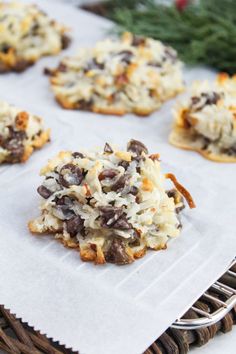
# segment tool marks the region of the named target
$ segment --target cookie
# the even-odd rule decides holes
[[[41,170],[41,174],[44,178],[43,183],[37,188],[41,198],[41,216],[29,222],[29,230],[33,233],[40,234],[51,233],[66,246],[78,250],[83,261],[92,261],[99,265],[108,262],[118,264],[129,264],[138,258],[143,257],[148,249],[159,250],[166,249],[168,239],[178,236],[181,230],[180,213],[184,207],[183,196],[185,197],[191,208],[195,207],[193,200],[184,187],[180,185],[173,174],[163,175],[160,170],[159,154],[149,154],[145,145],[137,140],[131,140],[124,151],[107,144],[101,150],[78,152],[62,151]],[[164,183],[166,178],[170,178],[176,187],[171,190],[166,191]]]
[[[28,159],[35,149],[39,149],[50,140],[50,130],[44,130],[42,119],[36,116],[21,110],[2,101],[0,101],[0,164],[5,162],[14,163],[24,162]]]
[[[141,116],[145,116],[160,108],[163,102],[175,96],[183,90],[182,69],[182,64],[178,59],[175,50],[165,45],[159,41],[149,38],[137,37],[129,33],[124,33],[122,37],[116,40],[107,39],[97,43],[94,48],[88,49],[81,49],[77,56],[64,58],[55,70],[46,70],[50,77],[50,83],[56,99],[61,106],[66,109],[73,109],[86,110],[104,114],[122,115],[126,113],[134,113]]]
[[[221,74],[214,83],[198,82],[193,85],[190,97],[179,103],[174,112],[174,122],[173,129],[169,138],[170,143],[180,148],[190,150],[194,150],[198,152],[207,159],[218,162],[236,162],[236,79]]]
[[[43,56],[56,54],[68,46],[70,40],[66,33],[66,28],[50,18],[35,5],[19,3],[20,2],[0,2],[0,73],[4,73],[12,71],[21,72],[36,62]]]

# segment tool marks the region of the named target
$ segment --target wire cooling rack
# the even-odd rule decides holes
[[[176,320],[174,324],[171,326],[172,328],[190,330],[207,327],[213,325],[219,321],[232,310],[233,307],[236,306],[236,257],[231,264],[229,268],[223,276],[217,281],[203,294],[201,298],[210,305],[206,308],[196,307],[195,305],[191,307],[192,311],[188,311],[186,315],[180,319]],[[191,314],[198,314],[197,318],[192,318]]]

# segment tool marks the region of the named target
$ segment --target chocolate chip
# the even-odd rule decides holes
[[[61,43],[62,49],[67,49],[69,46],[71,42],[71,41],[70,37],[64,34],[61,36]]]
[[[10,47],[9,45],[4,43],[4,45],[3,43],[0,47],[0,52],[4,53],[5,54],[9,53],[7,52],[11,49],[11,45]]]
[[[118,166],[122,166],[125,170],[127,170],[130,164],[128,161],[123,160],[119,162],[118,165]]]
[[[139,190],[136,186],[132,186],[130,189],[129,193],[135,196],[138,194]]]
[[[210,92],[212,93],[201,93],[201,97],[197,96],[193,96],[191,99],[191,107],[193,107],[197,105],[196,109],[199,110],[203,109],[206,105],[210,105],[217,104],[218,101],[220,100],[221,96],[219,93],[215,92]],[[199,107],[198,104],[201,100],[201,98],[205,99],[205,102],[203,99],[203,102]]]
[[[99,208],[101,215],[101,226],[104,227],[112,228],[122,230],[128,230],[132,228],[132,226],[128,221],[125,214],[123,213],[123,209],[120,207],[108,206],[104,206],[106,207],[101,207]]]
[[[91,106],[92,106],[93,102],[92,100],[87,101],[82,99],[83,100],[79,100],[77,103],[77,108],[79,108],[81,110],[86,111],[90,110]]]
[[[78,152],[74,152],[73,154],[72,152],[72,156],[75,158],[84,158],[84,155],[82,153]]]
[[[8,127],[9,131],[9,134],[7,138],[2,144],[2,146],[10,152],[8,159],[11,162],[17,162],[21,161],[22,158],[24,153],[24,146],[23,141],[26,135],[24,131],[15,131],[12,127]]]
[[[50,76],[54,74],[54,70],[52,70],[49,68],[45,67],[43,70],[44,75],[49,76]]]
[[[127,175],[123,175],[112,185],[111,189],[112,191],[121,192],[128,183],[130,178],[130,176],[126,174]]]
[[[69,234],[73,237],[76,236],[77,233],[81,232],[84,226],[84,221],[79,215],[75,215],[70,219],[66,221],[66,229]]]
[[[191,105],[197,105],[195,104],[199,103],[200,99],[200,97],[194,96],[192,97],[191,98]]]
[[[167,194],[169,198],[174,198],[175,200],[176,193],[176,189],[172,189],[167,191],[166,190],[166,194]]]
[[[115,223],[114,222],[112,226],[114,229],[125,230],[130,230],[132,227],[132,225],[127,221],[126,216],[124,213]]]
[[[128,144],[127,147],[127,151],[130,151],[136,154],[136,155],[140,155],[144,152],[146,154],[148,154],[148,150],[145,145],[141,142],[137,140],[131,139]]]
[[[111,147],[107,142],[104,147],[104,153],[113,153],[113,149]]]
[[[184,202],[183,198],[177,190],[173,188],[173,189],[166,191],[166,195],[167,194],[169,198],[173,198],[174,200],[175,205],[180,204],[180,206],[176,207],[175,210],[177,214],[185,208]]]
[[[78,167],[70,163],[68,163],[61,168],[59,176],[59,180],[60,184],[67,188],[73,185],[80,185],[84,177],[81,169]]]
[[[125,64],[130,64],[131,60],[133,56],[133,55],[132,51],[126,50],[124,50],[120,52],[119,51],[118,55],[122,56],[121,61],[127,63]]]
[[[24,153],[24,147],[22,142],[14,139],[15,140],[11,140],[5,144],[5,148],[10,152],[9,161],[13,162],[17,162],[21,161],[22,158]]]
[[[203,137],[203,144],[202,149],[205,150],[206,150],[209,145],[211,142],[211,140],[209,138],[205,137]]]
[[[110,246],[108,250],[105,254],[105,258],[107,262],[123,265],[121,264],[127,264],[132,263],[133,260],[132,259],[126,252],[125,244],[123,240],[119,238],[114,238],[116,239],[113,239]]]
[[[52,192],[47,188],[44,186],[42,185],[37,188],[37,192],[45,199],[47,199],[54,193]]]
[[[226,154],[230,156],[235,156],[236,154],[236,146],[233,146],[227,149],[222,149],[222,153]]]
[[[99,208],[101,215],[101,223],[102,227],[109,227],[109,228],[113,227],[113,224],[120,218],[123,213],[123,209],[120,207],[109,206],[105,206]]]
[[[105,179],[112,179],[120,173],[117,170],[113,169],[106,169],[104,170],[99,174],[98,179],[101,181]]]
[[[205,106],[206,105],[218,104],[217,103],[218,101],[221,97],[219,93],[213,92],[211,93],[202,93],[201,96],[206,98]]]
[[[22,72],[27,68],[33,64],[34,63],[26,60],[20,59],[22,60],[18,60],[15,65],[13,69],[13,71],[17,72],[18,73]]]
[[[72,209],[74,201],[74,200],[67,196],[64,196],[60,198],[56,198],[55,202],[56,206],[56,210],[57,210],[59,214],[57,214],[58,217],[63,220],[65,219],[69,220],[70,219],[75,215],[74,211]]]

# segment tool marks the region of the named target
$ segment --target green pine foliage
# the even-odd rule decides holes
[[[137,0],[109,0],[106,4],[108,11],[108,16],[117,23],[116,31],[122,31],[127,30],[137,34],[159,39],[175,48],[178,52],[183,61],[189,64],[203,64],[211,66],[221,71],[225,71],[229,73],[236,73],[236,0],[206,0],[192,1],[183,11],[179,11],[174,4],[170,6],[161,5],[152,0],[139,1]]]

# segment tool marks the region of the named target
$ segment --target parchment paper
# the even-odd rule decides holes
[[[235,231],[236,227],[235,216],[236,205],[235,200],[235,164],[218,164],[205,160],[196,153],[179,150],[169,145],[167,140],[171,125],[171,110],[174,100],[164,105],[162,109],[148,118],[140,118],[130,115],[123,117],[104,116],[83,112],[64,111],[55,103],[48,84],[48,79],[41,74],[45,66],[53,67],[58,63],[58,57],[42,59],[37,65],[20,75],[11,74],[0,77],[0,97],[25,109],[44,117],[46,125],[52,129],[52,142],[43,149],[35,153],[25,165],[0,166],[0,285],[0,302],[25,321],[48,336],[83,354],[138,354],[143,352],[177,317],[181,316],[199,296],[226,268],[236,254]],[[81,262],[77,252],[66,249],[52,238],[32,236],[27,229],[28,220],[38,215],[39,198],[35,190],[40,183],[39,171],[49,158],[55,155],[59,150],[87,148],[103,145],[106,141],[124,146],[130,138],[140,139],[148,146],[151,152],[159,152],[163,161],[163,172],[174,172],[178,178],[191,192],[197,204],[196,210],[185,209],[182,221],[184,227],[180,237],[169,242],[168,250],[159,252],[149,252],[147,256],[131,265],[120,267],[112,265],[98,266]],[[39,5],[53,16],[71,27],[74,41],[72,47],[62,54],[73,53],[78,46],[92,45],[97,40],[106,36],[105,32],[110,26],[109,22],[66,5],[40,0]],[[214,78],[214,73],[206,68],[185,69],[185,77],[188,84],[194,79]]]

